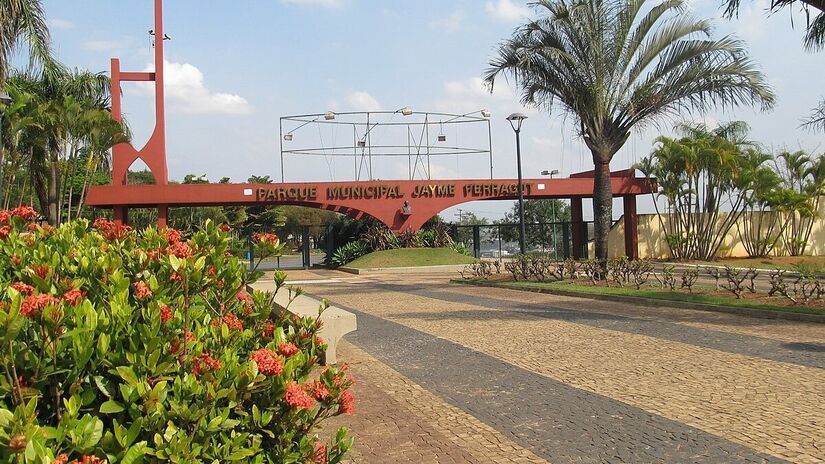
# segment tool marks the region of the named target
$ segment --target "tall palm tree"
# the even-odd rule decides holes
[[[773,106],[775,98],[763,75],[748,58],[742,42],[732,37],[713,39],[710,21],[691,18],[682,0],[538,0],[536,8],[546,15],[517,28],[512,37],[501,44],[484,77],[491,88],[500,74],[512,76],[521,92],[523,103],[550,109],[559,108],[575,117],[581,137],[591,152],[595,170],[594,200],[595,244],[596,258],[603,261],[608,256],[607,239],[612,217],[612,203],[609,164],[615,154],[626,142],[633,128],[657,122],[663,117],[687,110],[703,111],[715,106],[723,107],[745,104],[760,103],[765,110]]]
[[[53,64],[50,52],[50,37],[45,18],[45,14],[40,0],[1,0],[0,5],[0,87],[2,87],[9,73],[10,67],[9,60],[15,49],[24,44],[28,46],[30,64]]]

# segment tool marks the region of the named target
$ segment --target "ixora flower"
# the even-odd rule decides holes
[[[248,304],[253,302],[252,298],[249,294],[242,290],[240,290],[237,294],[237,298],[238,300]]]
[[[200,356],[195,356],[192,360],[193,364],[192,371],[192,375],[199,376],[203,374],[212,370],[216,370],[221,368],[222,364],[207,353],[203,352]]]
[[[38,213],[30,206],[20,206],[11,210],[11,215],[18,217],[27,221],[31,220],[37,217]]]
[[[185,258],[193,256],[193,251],[188,243],[184,242],[175,242],[166,248],[166,253],[169,255],[175,256],[179,258]]]
[[[341,394],[340,402],[338,412],[340,414],[354,414],[354,404],[355,400],[354,395],[351,391],[347,390]]]
[[[279,238],[276,234],[270,233],[256,233],[252,235],[252,239],[255,243],[268,246],[278,246],[279,242]]]
[[[41,265],[37,265],[32,268],[33,273],[42,279],[46,279],[49,273],[50,269],[48,265],[42,264]]]
[[[311,458],[313,464],[326,464],[327,451],[324,443],[317,441],[314,446],[314,449]]]
[[[26,284],[22,282],[15,282],[8,286],[14,289],[20,293],[24,295],[32,295],[34,292],[34,287],[30,285]]]
[[[152,295],[152,291],[146,283],[141,281],[139,281],[134,283],[135,293],[136,298],[140,299],[144,299]]]
[[[168,305],[162,304],[159,309],[160,311],[160,316],[162,323],[166,323],[173,319],[174,315],[173,311],[172,310]]]
[[[74,306],[78,305],[86,295],[86,292],[82,291],[77,288],[73,288],[65,293],[62,299],[68,302]]]
[[[283,342],[278,345],[278,352],[285,357],[290,357],[300,351],[300,350],[297,346],[292,343],[288,342]]]
[[[330,393],[327,387],[320,381],[316,380],[315,382],[307,386],[308,392],[318,401],[326,401],[329,397]]]
[[[215,326],[219,326],[222,324],[226,324],[231,330],[238,331],[244,331],[244,326],[243,321],[238,318],[234,313],[228,313],[220,319],[216,319],[211,322],[211,325]]]
[[[286,387],[285,400],[291,407],[298,409],[310,410],[314,405],[315,401],[306,391],[305,387],[300,385],[295,382],[289,382]]]
[[[115,222],[103,218],[99,218],[93,223],[93,227],[103,235],[105,239],[111,241],[124,239],[128,234],[128,232],[132,229],[128,226],[116,224]]]
[[[255,351],[250,355],[250,359],[256,363],[260,372],[267,376],[280,375],[283,371],[283,364],[282,362],[275,352],[268,349],[263,348]]]
[[[61,301],[53,296],[45,294],[39,294],[35,295],[31,295],[26,297],[23,301],[20,308],[20,312],[24,317],[31,318],[37,313],[49,306],[58,304]]]
[[[168,242],[172,243],[180,241],[182,234],[181,232],[171,227],[166,227],[168,228],[164,228],[161,234]]]

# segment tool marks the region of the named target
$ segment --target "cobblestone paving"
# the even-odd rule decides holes
[[[396,292],[413,294],[453,303],[465,303],[480,307],[498,310],[504,308],[509,311],[526,311],[541,317],[584,324],[594,327],[650,336],[712,349],[812,367],[825,368],[825,344],[815,343],[784,343],[771,338],[708,330],[667,321],[628,317],[604,312],[566,309],[556,305],[550,306],[546,303],[513,303],[509,300],[471,294],[472,290],[460,294],[415,285],[386,283],[374,284],[378,288]]]
[[[377,288],[367,280],[359,285],[357,293],[349,283],[303,285],[309,290],[384,320],[394,321],[421,332],[448,340],[499,359],[502,369],[520,367],[557,384],[554,389],[577,387],[579,402],[563,402],[573,411],[599,404],[593,397],[616,400],[608,408],[634,406],[644,411],[626,416],[635,419],[646,410],[655,421],[672,420],[663,428],[691,426],[756,450],[796,462],[822,462],[825,458],[825,390],[825,370],[722,351],[657,337],[596,327],[581,322],[540,317],[531,312],[507,310],[512,306],[525,305],[524,299],[542,297],[548,304],[556,301],[552,295],[539,295],[514,292],[497,309]],[[408,356],[387,364],[419,383],[425,382],[412,374],[438,369],[435,378],[445,372],[466,379],[473,371],[465,361],[446,369],[435,360],[421,361],[416,351],[407,349]],[[438,385],[425,385],[454,404],[463,397],[467,411],[490,425],[492,418],[483,418],[476,408],[490,399],[465,392],[466,386],[437,390]],[[594,440],[594,436],[617,434],[626,429],[608,421],[604,427],[582,432],[576,440],[559,444],[562,449]],[[610,303],[582,300],[576,305],[581,311],[605,313]],[[396,346],[391,339],[388,344],[366,350],[375,356]],[[475,287],[450,292],[466,292],[469,301],[481,291]],[[392,277],[385,280],[409,285],[414,280],[407,277]],[[512,414],[533,412],[531,402]],[[362,337],[365,331],[363,316],[356,337]],[[445,285],[443,281],[428,283],[433,289]],[[534,429],[547,431],[542,422],[535,422]],[[436,338],[426,343],[439,344],[444,341]],[[524,394],[535,391],[531,386]]]
[[[356,440],[350,459],[352,463],[395,463],[399,464],[484,462],[521,464],[546,462],[504,436],[493,428],[452,405],[378,361],[360,349],[345,341],[339,347],[339,357],[348,361],[351,374],[355,377],[356,411],[355,416],[338,416],[327,423],[326,434],[331,436],[340,425],[350,428]]]
[[[359,330],[350,338],[353,342],[412,380],[528,448],[536,454],[556,463],[579,462],[599,463],[616,462],[691,462],[696,463],[777,462],[781,460],[757,453],[745,447],[611,399],[585,391],[519,368],[492,357],[459,345],[347,307],[359,316]]]

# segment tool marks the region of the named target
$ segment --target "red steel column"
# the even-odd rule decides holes
[[[572,257],[575,259],[582,259],[583,255],[582,251],[585,243],[585,238],[583,235],[584,229],[582,205],[582,197],[575,197],[570,199],[571,209],[572,246]]]
[[[639,259],[638,244],[638,221],[636,205],[636,195],[627,195],[623,197],[624,213],[624,218],[625,252],[626,256],[631,259]]]
[[[114,222],[118,225],[128,225],[128,208],[125,206],[113,206],[113,216]]]
[[[167,227],[168,219],[168,205],[158,205],[158,229],[162,229]]]

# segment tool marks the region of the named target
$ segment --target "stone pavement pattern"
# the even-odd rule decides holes
[[[823,327],[810,324],[755,320],[736,316],[664,308],[644,309],[584,299],[448,285],[445,277],[384,276],[317,281],[337,274],[305,273],[303,288],[359,311],[359,331],[350,338],[368,356],[381,361],[371,364],[392,370],[455,409],[538,456],[554,462],[761,462],[765,461],[822,462],[825,458],[825,386]],[[448,460],[397,460],[392,462],[455,462]],[[435,425],[437,421],[418,415],[411,419]],[[391,389],[392,399],[410,397]],[[457,462],[486,462],[473,453],[473,459]],[[466,450],[466,442],[449,440]]]

